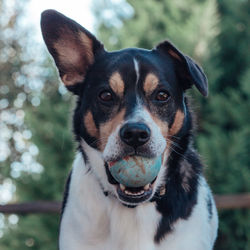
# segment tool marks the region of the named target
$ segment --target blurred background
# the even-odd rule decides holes
[[[202,98],[197,91],[189,91],[198,120],[196,144],[205,164],[205,172],[214,194],[238,194],[250,192],[250,58],[249,54],[250,30],[250,2],[246,0],[150,0],[144,1],[126,0],[74,0],[68,1],[0,0],[0,205],[40,200],[51,201],[61,201],[65,181],[73,160],[76,149],[72,139],[70,115],[73,108],[74,99],[58,80],[57,73],[42,41],[39,26],[40,12],[47,8],[54,8],[74,19],[94,33],[105,45],[108,50],[120,49],[126,47],[141,47],[150,49],[165,38],[170,39],[178,48],[198,61],[203,67],[209,79],[210,93],[208,98]],[[57,250],[59,214],[0,214],[0,250],[28,249],[41,250]],[[215,250],[250,250],[250,209],[238,209],[220,210],[220,228]]]

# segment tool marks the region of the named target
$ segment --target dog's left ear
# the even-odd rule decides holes
[[[68,89],[77,94],[78,86],[84,81],[88,68],[94,63],[96,55],[104,51],[103,45],[88,31],[80,25],[74,21],[60,13],[54,10],[45,10],[41,16],[41,29],[44,40],[50,53],[53,57],[59,72],[59,74],[63,82]]]
[[[156,49],[159,53],[163,53],[169,55],[174,61],[176,65],[176,69],[177,71],[178,77],[180,77],[182,85],[184,89],[184,90],[189,88],[194,84],[203,96],[208,96],[208,84],[207,79],[203,71],[200,66],[199,66],[189,57],[185,55],[181,52],[173,45],[168,41],[165,41],[156,46]]]

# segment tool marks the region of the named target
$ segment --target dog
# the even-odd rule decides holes
[[[111,52],[107,52],[101,42],[92,34],[73,20],[54,10],[47,10],[42,13],[41,22],[42,35],[49,51],[55,62],[61,79],[67,89],[78,97],[73,117],[73,130],[79,146],[66,186],[61,218],[59,238],[59,250],[212,250],[217,234],[218,221],[215,203],[202,171],[203,167],[200,159],[192,144],[193,118],[185,92],[194,85],[204,97],[208,95],[207,79],[202,69],[192,59],[181,52],[168,40],[162,42],[151,50],[132,48]],[[118,182],[110,172],[111,162],[133,156],[151,159],[161,156],[161,166],[156,178],[145,186],[131,187]]]

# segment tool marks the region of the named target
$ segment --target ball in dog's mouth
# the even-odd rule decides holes
[[[119,183],[117,186],[117,193],[120,199],[127,203],[139,203],[148,200],[152,194],[152,188],[153,184],[157,177],[162,163],[162,157],[150,158],[141,157],[137,156],[128,156],[118,161],[109,162],[108,164],[110,173],[115,180]]]

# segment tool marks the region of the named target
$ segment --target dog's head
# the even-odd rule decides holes
[[[78,96],[74,117],[74,130],[77,138],[90,163],[91,169],[98,179],[105,190],[114,195],[124,204],[133,205],[150,200],[156,191],[164,184],[167,168],[167,161],[174,145],[174,141],[187,133],[190,128],[188,118],[188,113],[183,92],[194,84],[203,95],[207,96],[207,80],[202,70],[194,61],[179,51],[170,42],[165,41],[152,50],[147,50],[134,48],[111,52],[107,52],[99,41],[88,31],[72,20],[53,10],[47,10],[42,15],[41,24],[43,36],[49,51],[54,59],[62,81],[68,89]],[[149,158],[162,157],[162,165],[158,175],[154,180],[143,187],[130,188],[120,184],[110,175],[109,162],[116,161],[126,156],[139,156]]]

